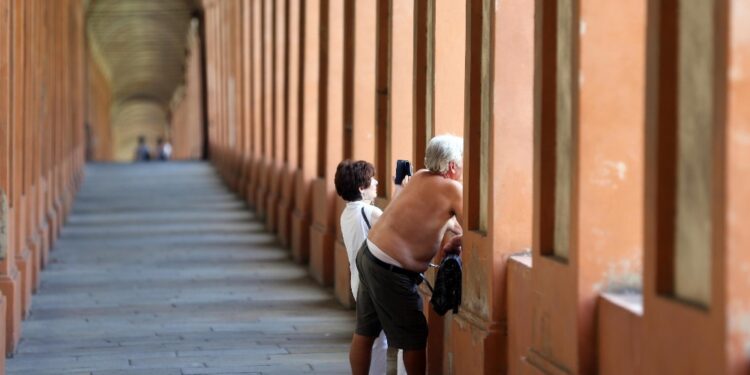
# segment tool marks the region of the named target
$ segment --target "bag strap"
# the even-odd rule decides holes
[[[361,208],[361,214],[368,228],[368,230],[371,229],[371,225],[366,215],[365,211],[365,207],[363,205]]]

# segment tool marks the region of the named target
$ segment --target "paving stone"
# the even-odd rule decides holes
[[[8,375],[200,375],[265,374],[329,374],[348,373],[348,350],[354,323],[354,313],[337,305],[330,290],[318,286],[309,276],[306,267],[291,263],[288,250],[279,247],[273,235],[263,231],[264,224],[223,186],[208,163],[167,163],[119,165],[94,164],[87,166],[85,182],[41,280],[41,288],[34,297],[31,315],[23,324],[22,340],[14,357],[7,360]]]
[[[138,369],[116,370],[112,370],[94,371],[91,375],[182,375],[182,370],[179,368],[151,368],[149,369]]]
[[[18,370],[13,372],[13,374],[18,375],[92,375],[91,371],[75,369],[57,370],[58,369],[47,370],[33,369],[31,370]]]
[[[259,365],[245,366],[227,366],[203,368],[183,369],[183,375],[216,375],[238,373],[243,374],[247,373],[252,374],[260,373],[261,374],[307,374],[313,371],[312,366],[305,364],[257,364]]]

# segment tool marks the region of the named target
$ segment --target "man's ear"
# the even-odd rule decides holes
[[[455,174],[457,170],[455,161],[450,161],[448,165],[449,169],[449,173],[450,172],[454,174]]]

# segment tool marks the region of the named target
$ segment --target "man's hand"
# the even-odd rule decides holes
[[[395,184],[394,182],[393,189],[392,199],[397,197],[400,193],[404,187],[406,185],[407,185],[411,177],[411,176],[406,175],[408,176],[405,176],[401,184]]]
[[[452,233],[457,236],[461,236],[463,234],[463,230],[455,216],[453,216],[449,221],[448,228],[447,226],[447,231]]]
[[[458,235],[453,237],[449,240],[446,243],[442,248],[443,256],[450,254],[455,254],[460,256],[462,251],[462,235]]]

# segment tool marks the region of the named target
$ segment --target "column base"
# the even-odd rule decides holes
[[[429,303],[431,296],[423,282],[420,286],[421,294],[423,297],[423,304],[426,317],[428,323],[429,331],[427,346],[427,374],[436,375],[447,373],[444,369],[445,353],[445,321],[444,317],[439,315],[433,311]],[[434,286],[434,278],[430,281]]]
[[[268,202],[266,201],[268,193],[269,193],[268,188],[269,183],[268,178],[267,167],[262,160],[258,167],[258,171],[257,178],[259,179],[256,191],[255,203],[256,213],[257,217],[264,221],[266,217]]]
[[[292,254],[292,259],[299,264],[306,263],[309,259],[309,221],[306,213],[295,210],[292,214],[292,230],[291,234]]]
[[[273,191],[273,188],[267,198],[268,204],[266,210],[266,220],[265,222],[267,230],[272,233],[276,233],[278,229],[277,225],[279,220],[278,218],[279,212],[279,195]]]
[[[47,220],[48,226],[48,246],[49,252],[53,251],[56,240],[58,237],[58,227],[59,229],[58,220],[58,216],[54,208],[48,212],[48,216]]]
[[[7,335],[7,329],[6,331],[7,323],[6,318],[8,305],[5,296],[0,295],[0,333],[2,336],[0,339],[0,353],[6,353],[6,355],[0,355],[0,375],[4,375],[6,366],[6,356],[8,355],[7,346],[7,341],[4,336]]]
[[[253,210],[257,211],[256,204],[257,193],[259,184],[258,183],[259,174],[258,173],[258,164],[257,160],[251,160],[249,163],[249,173],[246,190],[246,201],[249,207]]]
[[[42,220],[42,223],[39,229],[40,247],[40,267],[42,270],[45,269],[49,261],[49,253],[51,246],[50,239],[49,226],[46,218],[45,220]]]
[[[355,302],[352,294],[351,285],[351,274],[347,252],[345,246],[341,241],[337,240],[334,246],[334,271],[335,276],[334,285],[334,292],[337,299],[342,306],[351,309],[355,307]]]
[[[333,284],[334,276],[334,257],[333,250],[334,244],[333,221],[333,212],[335,208],[334,194],[328,181],[322,178],[313,179],[311,186],[312,202],[312,224],[310,230],[310,270],[314,279],[324,286],[328,286]]]
[[[5,298],[5,318],[4,323],[5,331],[5,352],[7,356],[12,357],[17,348],[21,333],[21,293],[19,276],[18,272],[14,270],[10,275],[0,275],[0,291]]]
[[[38,289],[40,283],[41,261],[42,254],[41,243],[41,239],[38,232],[30,237],[27,245],[30,250],[31,254],[31,289],[32,293],[36,293]]]
[[[246,200],[247,186],[249,172],[248,165],[248,159],[244,158],[239,162],[239,179],[236,193],[242,198],[240,199]]]
[[[476,313],[463,308],[459,315],[449,314],[445,316],[450,318],[450,332],[446,337],[449,341],[450,349],[451,367],[446,371],[460,369],[473,374],[490,374],[507,373],[507,322],[491,322]]]
[[[555,363],[538,352],[533,349],[529,349],[528,353],[522,360],[524,372],[525,374],[536,375],[571,375],[572,373],[560,365]]]
[[[227,178],[226,182],[230,190],[235,193],[239,191],[239,161],[237,157],[233,154],[229,154],[227,162]]]
[[[54,231],[55,235],[54,240],[56,241],[59,237],[63,226],[64,210],[63,197],[58,197],[55,201],[53,212],[55,216],[54,225]]]
[[[282,198],[279,203],[278,207],[277,224],[277,237],[282,247],[290,247],[291,245],[290,232],[291,234],[291,217],[290,204]]]
[[[278,231],[278,235],[277,235],[282,246],[287,247],[291,246],[291,220],[294,201],[294,191],[295,171],[284,168],[281,173],[280,190],[281,192],[278,207],[278,221],[277,225]]]
[[[22,314],[22,319],[24,319],[28,316],[31,307],[32,285],[32,257],[31,252],[28,248],[24,247],[16,257],[16,262],[20,275],[21,298]]]
[[[266,207],[265,225],[267,230],[272,233],[275,233],[277,229],[278,215],[278,206],[280,198],[280,192],[282,173],[277,164],[269,164],[267,169],[268,183],[268,188],[265,200],[267,202]]]
[[[329,286],[333,284],[334,274],[333,235],[322,225],[315,223],[310,227],[310,237],[309,268],[312,276],[318,283],[324,286]]]
[[[59,212],[60,217],[59,218],[59,222],[60,228],[58,228],[58,233],[60,233],[63,227],[67,221],[67,218],[71,210],[74,197],[72,188],[69,184],[65,190],[61,204],[63,208]]]

